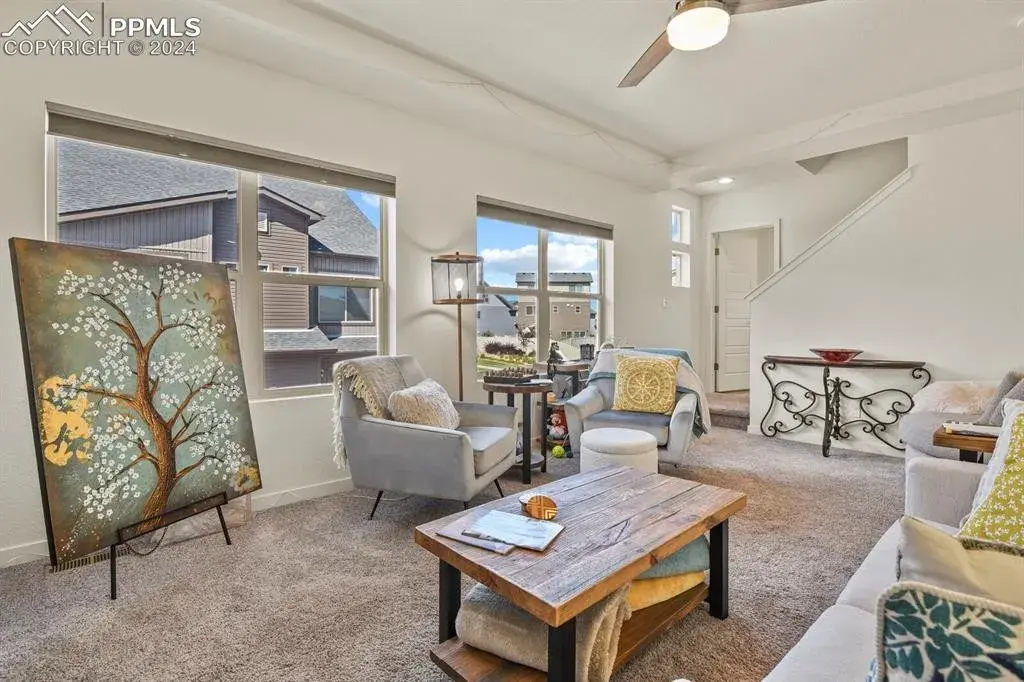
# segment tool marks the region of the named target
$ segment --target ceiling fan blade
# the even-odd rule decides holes
[[[726,7],[731,14],[737,14],[757,12],[778,9],[823,1],[821,0],[725,0]]]
[[[634,65],[618,85],[619,88],[632,87],[637,85],[673,51],[666,32],[662,32]]]

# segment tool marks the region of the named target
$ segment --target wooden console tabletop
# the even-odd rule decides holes
[[[569,477],[535,489],[554,498],[560,507],[555,521],[566,528],[543,554],[519,548],[504,556],[436,535],[438,530],[455,522],[466,525],[491,509],[520,514],[518,499],[504,498],[415,528],[415,542],[440,558],[440,645],[431,652],[432,659],[455,680],[542,680],[544,675],[465,646],[455,635],[455,621],[461,601],[461,573],[465,573],[549,625],[549,680],[575,680],[575,617],[704,533],[711,532],[711,560],[710,585],[701,585],[661,605],[642,610],[624,624],[615,667],[621,666],[647,642],[707,599],[713,616],[724,618],[728,616],[728,518],[746,506],[746,495],[739,492],[621,466],[612,466]]]

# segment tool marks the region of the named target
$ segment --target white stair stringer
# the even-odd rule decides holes
[[[746,295],[745,300],[749,302],[754,301],[779,282],[790,275],[839,236],[895,193],[913,177],[915,167],[911,166],[904,170],[856,208],[804,250],[785,265],[774,273]]]

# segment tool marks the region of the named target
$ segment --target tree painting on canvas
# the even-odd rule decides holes
[[[21,239],[10,240],[25,350],[52,562],[60,564],[116,544],[118,529],[145,522],[135,529],[143,532],[159,526],[164,516],[223,493],[225,501],[261,487],[226,268],[213,264]]]

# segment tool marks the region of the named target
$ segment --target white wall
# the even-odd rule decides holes
[[[756,426],[768,405],[768,388],[760,374],[760,358],[766,354],[807,354],[808,347],[832,345],[865,349],[865,357],[924,360],[936,379],[999,379],[1009,368],[1022,365],[1024,325],[1020,295],[1024,285],[1024,115],[1019,112],[930,132],[909,139],[910,180],[854,225],[756,299],[752,305],[752,426]],[[850,375],[863,389],[882,378],[881,374]],[[892,453],[861,438],[858,447]],[[820,429],[801,438],[820,441]]]
[[[651,248],[666,250],[670,203],[696,206],[696,199],[683,193],[653,196],[626,185],[542,158],[418,121],[415,117],[202,50],[195,58],[3,58],[0,78],[3,106],[0,110],[0,204],[5,208],[0,237],[15,236],[43,238],[45,209],[44,102],[51,101],[392,175],[397,178],[397,228],[393,293],[397,351],[415,353],[428,373],[455,388],[454,310],[430,305],[428,256],[457,249],[472,252],[475,244],[475,196],[480,194],[615,224],[616,326],[637,344],[695,345],[692,326],[695,295],[670,288],[668,256],[657,273],[650,270]],[[45,553],[44,530],[11,279],[6,267],[0,278],[0,529],[0,565]],[[252,407],[265,488],[257,507],[340,489],[349,483],[330,461],[329,396],[257,402]],[[467,349],[473,349],[474,319],[470,314],[463,327]],[[474,360],[465,361],[467,377],[474,376]],[[654,304],[667,295],[670,308]]]
[[[905,138],[838,153],[817,175],[801,172],[799,179],[773,183],[745,189],[740,188],[705,197],[703,201],[704,229],[709,233],[771,224],[781,220],[781,261],[783,265],[797,255],[900,172],[907,167],[907,148]]]

